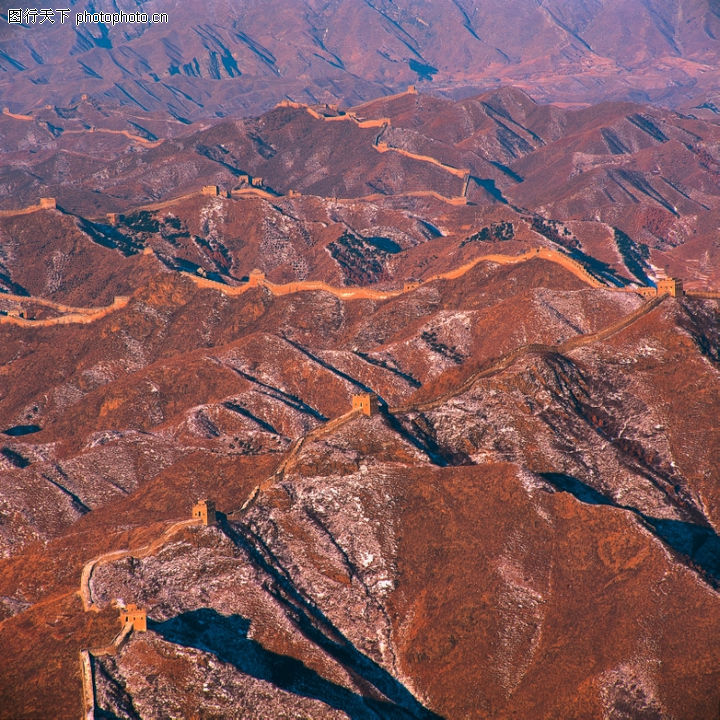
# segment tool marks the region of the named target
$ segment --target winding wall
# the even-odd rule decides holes
[[[253,280],[241,286],[229,286],[191,273],[182,273],[200,287],[216,290],[228,296],[238,296],[255,287],[265,287],[274,295],[278,296],[307,291],[323,291],[345,300],[367,299],[376,300],[384,300],[399,296],[411,290],[378,290],[367,287],[340,288],[321,281],[302,280],[284,284],[277,284],[265,279]],[[449,280],[461,277],[482,262],[492,262],[503,265],[525,262],[534,258],[541,258],[558,264],[592,287],[613,290],[595,278],[579,263],[557,251],[546,248],[537,248],[518,255],[490,254],[479,256],[455,269],[434,275],[420,282],[421,286],[439,280]]]
[[[171,537],[186,527],[197,525],[199,521],[195,518],[174,522],[154,541],[138,549],[124,549],[105,553],[87,562],[83,567],[81,574],[79,593],[85,611],[99,612],[99,607],[93,602],[90,583],[94,569],[100,565],[130,556],[140,558],[147,556],[166,542]]]
[[[74,308],[54,303],[39,298],[18,296],[10,296],[25,302],[36,303],[62,311],[67,313],[59,317],[35,320],[11,316],[0,316],[0,324],[7,324],[27,328],[46,327],[71,324],[88,324],[96,321],[119,309],[126,307],[129,302],[129,298],[125,296],[117,296],[111,305],[100,308]],[[66,312],[60,308],[67,308]]]
[[[432,164],[459,178],[463,179],[464,182],[470,173],[469,169],[456,168],[446,164],[430,156],[416,153],[400,148],[391,146],[384,142],[378,142],[372,146],[380,153],[390,152],[394,152],[413,160]]]
[[[567,352],[607,338],[631,325],[650,312],[666,299],[665,295],[651,299],[633,312],[597,332],[578,336],[556,346],[530,344],[517,349],[493,361],[486,367],[474,373],[459,386],[424,403],[415,403],[388,409],[391,414],[406,414],[412,412],[425,412],[469,390],[479,379],[496,374],[511,366],[520,357],[531,353],[546,352]],[[256,501],[263,489],[282,478],[294,465],[301,450],[308,441],[316,440],[332,432],[360,415],[360,410],[352,410],[315,428],[302,437],[294,440],[284,459],[269,478],[254,488],[240,510],[244,512]],[[85,564],[81,576],[80,594],[85,611],[98,610],[91,597],[90,582],[93,569],[98,565],[128,556],[144,557],[157,549],[182,528],[198,523],[195,518],[175,523],[165,530],[156,540],[137,550],[122,550],[106,553]],[[83,694],[83,720],[94,720],[96,703],[92,655],[114,654],[128,638],[133,630],[129,622],[114,639],[110,645],[92,650],[84,650],[80,652]]]

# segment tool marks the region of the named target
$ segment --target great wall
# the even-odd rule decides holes
[[[388,145],[386,142],[378,141],[373,146],[376,151],[381,153],[390,152],[394,152],[411,159],[432,164],[457,177],[466,181],[470,173],[470,169],[463,169],[454,167],[446,164],[430,156],[416,153],[400,148]]]
[[[375,137],[372,147],[379,153],[393,152],[410,159],[436,166],[462,180],[461,193],[456,196],[445,196],[433,190],[413,190],[391,195],[374,193],[353,199],[364,201],[379,201],[393,197],[423,197],[430,198],[452,205],[464,205],[468,204],[467,193],[471,175],[469,169],[453,167],[431,156],[412,152],[405,149],[391,146],[381,140],[382,131]],[[228,190],[221,189],[218,185],[207,185],[198,190],[165,200],[135,207],[134,211],[156,211],[199,196],[210,196],[228,199],[259,198],[272,201],[282,197],[293,198],[301,197],[301,193],[290,189],[285,196],[264,186],[263,178],[239,175],[237,180],[245,185]],[[309,105],[289,100],[283,100],[275,107],[288,107],[305,111],[313,118],[324,122],[345,121],[353,122],[360,127],[375,127],[383,130],[391,125],[391,118],[362,119],[356,111],[376,101],[361,104],[345,112],[332,105],[321,106],[322,112]],[[321,282],[300,281],[284,285],[273,285],[267,281],[263,284],[276,294],[307,290],[322,290],[330,292],[340,298],[353,299],[358,298],[385,299],[393,296],[392,292],[384,292],[367,289],[359,289],[349,292],[329,286]],[[604,286],[590,275],[582,264],[560,252],[542,248],[539,252],[539,256],[561,265],[575,274],[592,287]],[[58,209],[55,197],[40,198],[39,203],[17,210],[0,210],[0,217],[9,217],[37,212],[41,210]],[[235,294],[239,291],[230,291],[220,283],[216,283],[191,275],[193,281],[206,287],[213,287],[227,294]],[[713,291],[692,291],[686,294],[699,298],[714,299],[720,297],[720,293]],[[89,322],[87,318],[68,316],[63,322],[58,319],[42,321],[49,325],[65,322]],[[409,86],[406,91],[382,98],[383,102],[399,97],[418,94],[414,86]],[[656,290],[650,287],[639,287],[632,290],[646,297],[655,296]],[[119,213],[108,213],[105,219],[111,225],[117,225]],[[9,322],[21,326],[25,324],[16,320],[0,317],[0,322]],[[515,262],[497,257],[496,263]],[[5,107],[4,113],[17,117]],[[32,119],[32,116],[16,116],[25,119]]]
[[[490,254],[479,256],[457,268],[410,283],[398,290],[379,290],[369,287],[340,288],[321,281],[299,281],[283,284],[271,283],[260,270],[251,272],[247,283],[241,286],[228,286],[190,273],[182,273],[199,287],[212,289],[231,296],[239,295],[253,288],[263,287],[276,296],[309,291],[327,292],[343,300],[371,299],[384,300],[399,296],[436,281],[458,279],[482,262],[491,262],[503,265],[517,264],[539,258],[556,263],[573,274],[589,286],[617,292],[635,292],[650,299],[634,312],[594,333],[577,336],[557,345],[527,344],[487,363],[452,390],[424,402],[387,408],[383,411],[395,416],[431,410],[467,391],[479,380],[503,372],[524,356],[532,354],[567,352],[605,339],[623,330],[655,309],[666,297],[683,293],[682,286],[672,279],[660,282],[658,288],[611,288],[590,274],[581,263],[556,250],[540,247],[518,255]],[[239,509],[228,511],[228,517],[242,515],[255,503],[262,492],[281,480],[295,465],[300,452],[307,443],[318,440],[363,414],[372,416],[381,410],[366,392],[367,398],[354,403],[351,410],[318,426],[293,442],[273,474],[255,486]],[[42,327],[75,323],[90,323],[128,305],[129,297],[118,296],[110,306],[99,308],[75,307],[40,298],[3,294],[1,298],[21,304],[31,302],[65,314],[59,317],[34,320],[12,315],[0,316],[0,324],[10,324],[20,327]],[[100,565],[127,557],[141,558],[152,554],[183,529],[208,523],[197,517],[172,523],[151,543],[136,549],[128,548],[108,552],[85,563],[82,569],[78,594],[85,612],[99,612],[99,608],[92,598],[91,582],[93,571]],[[80,651],[83,715],[84,720],[95,720],[96,698],[93,658],[116,653],[138,628],[137,623],[126,621],[109,645]],[[709,291],[685,293],[698,298],[720,298],[720,292]],[[55,208],[54,203],[46,201],[20,213]],[[200,194],[216,195],[216,186],[206,186]],[[54,603],[68,594],[45,601]]]
[[[0,210],[0,217],[12,217],[20,215],[24,215],[34,213],[43,210],[57,209],[56,199],[49,197],[40,197],[38,203],[27,206],[23,208],[11,210]]]
[[[18,113],[14,113],[10,111],[8,107],[3,107],[2,113],[7,116],[14,119],[24,121],[33,121],[35,118],[32,116]]]
[[[81,574],[79,593],[85,612],[98,612],[99,609],[92,599],[91,582],[93,572],[100,565],[130,556],[140,558],[147,556],[166,542],[173,536],[186,527],[199,524],[199,519],[193,518],[172,523],[156,540],[138,549],[124,549],[108,552],[89,561],[84,565]]]
[[[467,205],[467,198],[465,195],[457,196],[446,196],[432,190],[414,190],[412,191],[405,191],[400,195],[384,195],[380,193],[374,193],[358,197],[352,199],[363,201],[369,201],[369,202],[386,200],[393,197],[400,197],[404,198],[411,197],[432,198],[444,203],[452,205]]]
[[[80,129],[62,130],[62,135],[80,135],[92,133],[102,133],[120,135],[149,148],[158,147],[165,139],[152,140],[138,135],[126,130],[120,130],[107,128],[87,127]],[[21,114],[11,112],[8,107],[3,107],[2,114],[13,119],[24,121],[36,121],[40,125],[46,125],[48,124],[37,120],[34,116]],[[49,105],[45,109],[51,109]]]
[[[381,102],[383,103],[403,97],[408,96],[417,96],[418,92],[415,85],[408,85],[406,90],[393,94],[387,95],[367,101],[356,106],[354,109],[358,109],[376,103]]]
[[[264,287],[276,296],[280,296],[298,292],[317,291],[327,292],[340,299],[349,300],[365,299],[376,300],[388,300],[436,281],[457,279],[471,270],[481,262],[490,262],[502,265],[516,264],[539,258],[554,262],[573,274],[592,288],[602,288],[606,290],[628,292],[635,291],[622,288],[612,288],[605,285],[587,271],[582,264],[558,251],[542,247],[530,250],[520,255],[490,254],[479,256],[455,269],[431,276],[408,287],[394,290],[378,290],[371,287],[336,287],[322,281],[298,281],[282,284],[276,284],[266,279],[264,273],[258,270],[253,271],[250,275],[247,283],[239,286],[230,286],[190,273],[182,273],[199,287],[212,289],[228,296],[240,295],[255,287]]]
[[[608,338],[625,329],[654,310],[668,297],[685,294],[697,298],[720,299],[720,292],[710,291],[683,292],[681,284],[671,279],[655,288],[647,287],[623,288],[609,287],[595,277],[579,262],[556,250],[539,246],[519,255],[489,254],[479,256],[455,269],[433,275],[421,281],[406,283],[402,289],[380,290],[370,287],[336,287],[322,281],[298,281],[281,284],[270,282],[261,271],[252,271],[246,284],[232,287],[194,274],[183,272],[197,287],[211,289],[228,296],[238,296],[254,288],[264,288],[275,296],[312,291],[326,292],[342,300],[387,300],[415,290],[432,282],[457,279],[484,261],[505,265],[517,264],[540,258],[558,264],[592,288],[618,292],[634,292],[649,300],[630,314],[594,333],[576,336],[556,345],[532,344],[525,345],[488,362],[455,388],[423,402],[382,408],[371,392],[353,397],[353,407],[347,412],[320,425],[293,441],[275,471],[252,490],[239,509],[228,511],[228,517],[242,515],[255,503],[262,492],[281,479],[296,466],[298,456],[307,443],[318,440],[362,415],[371,416],[380,413],[399,415],[429,411],[467,391],[478,381],[504,371],[523,356],[547,353],[566,353]],[[0,323],[24,328],[91,323],[127,306],[130,298],[118,295],[110,306],[98,308],[73,307],[41,298],[2,294],[0,298],[19,305],[36,304],[62,314],[58,317],[38,319],[23,318],[17,310],[0,317]],[[80,651],[84,720],[95,720],[96,699],[93,658],[117,653],[133,632],[145,630],[146,612],[132,605],[121,612],[121,629],[108,645]],[[78,593],[84,612],[99,612],[101,608],[93,601],[91,583],[93,572],[98,566],[127,557],[143,558],[151,554],[187,527],[211,524],[206,517],[194,517],[170,523],[155,540],[139,548],[126,548],[105,553],[85,563],[81,572]],[[461,179],[463,183],[461,196],[447,197],[431,190],[406,191],[402,196],[429,197],[451,204],[466,204],[470,170],[449,166],[432,157],[390,146],[380,140],[381,132],[372,146],[380,153],[393,152],[417,161],[432,164]],[[262,179],[243,176],[247,186],[224,191],[215,185],[207,185],[200,190],[164,201],[140,206],[134,210],[159,210],[183,200],[205,195],[233,199],[252,197],[275,200],[279,197],[263,186]],[[280,105],[306,110],[313,118],[327,122],[350,121],[363,128],[384,128],[390,125],[390,118],[364,119],[357,114],[357,108],[344,114],[328,106],[326,115],[307,105],[284,100]],[[9,217],[58,208],[54,198],[41,198],[38,203],[18,210],[1,210],[0,217]],[[148,145],[157,145],[163,140],[149,141],[124,131],[105,130]],[[5,114],[20,120],[34,120],[32,116],[13,114],[5,109]],[[373,194],[358,199],[371,200],[387,198],[387,195]],[[73,593],[47,599],[43,604],[53,603]],[[117,213],[107,215],[110,224],[117,224]],[[300,194],[290,190],[286,197],[296,197]],[[398,95],[414,94],[414,88]]]
[[[404,284],[402,289],[379,290],[369,286],[340,287],[331,285],[323,281],[303,280],[280,284],[268,280],[262,271],[253,270],[244,284],[235,286],[226,285],[199,275],[183,271],[179,273],[200,288],[213,290],[229,297],[236,297],[258,287],[266,289],[275,297],[304,292],[326,292],[342,300],[368,300],[381,301],[391,299],[416,290],[421,287],[437,281],[457,279],[470,271],[480,263],[487,262],[503,265],[517,264],[536,259],[544,259],[559,265],[570,272],[592,288],[613,292],[636,293],[647,299],[666,293],[673,296],[683,294],[701,299],[720,299],[720,292],[709,291],[703,292],[683,291],[680,281],[672,279],[659,281],[659,288],[645,287],[626,287],[620,288],[607,286],[589,273],[581,263],[556,250],[539,247],[518,255],[494,254],[481,255],[455,269],[430,276],[426,279]],[[14,309],[0,315],[0,323],[26,328],[46,327],[73,324],[89,324],[128,306],[129,296],[117,296],[109,306],[94,308],[75,307],[32,296],[22,296],[2,293],[0,300],[9,300],[22,307],[35,303],[64,314],[57,317],[38,319],[24,317],[24,310]],[[147,247],[144,252],[153,253]]]
[[[346,112],[339,111],[337,107],[326,105],[323,112],[318,111],[314,107],[307,104],[284,99],[275,107],[288,107],[303,110],[315,119],[327,122],[347,121],[354,122],[359,128],[378,128],[382,131],[376,136],[372,146],[379,153],[393,152],[416,161],[431,164],[461,179],[462,183],[460,194],[456,196],[445,196],[432,190],[406,191],[400,194],[404,197],[408,196],[417,197],[432,197],[446,203],[457,205],[467,204],[467,194],[471,173],[470,169],[451,166],[431,156],[417,153],[401,148],[391,146],[380,139],[385,129],[391,126],[391,119],[387,117],[368,119],[359,117],[356,110],[368,103]],[[413,85],[408,90],[382,99],[386,100],[404,96],[418,94]],[[371,200],[379,199],[389,196],[376,193],[356,199]]]
[[[26,310],[11,310],[5,315],[0,315],[0,325],[7,324],[25,328],[34,328],[73,324],[89,324],[107,316],[112,313],[127,306],[130,300],[129,296],[116,296],[112,304],[104,307],[94,308],[75,308],[32,296],[20,296],[5,294],[0,294],[0,300],[13,299],[22,307],[31,304],[38,304],[65,313],[57,317],[37,319],[31,319],[23,316]]]
[[[145,610],[132,604],[125,608],[120,608],[121,630],[108,645],[99,647],[80,650],[80,659],[83,711],[82,716],[83,720],[95,720],[96,698],[93,658],[116,654],[134,631],[145,631],[147,627],[146,621],[147,615]],[[100,608],[92,600],[91,580],[94,570],[100,565],[127,557],[141,558],[151,554],[162,546],[172,537],[185,528],[208,523],[193,513],[193,517],[173,523],[162,532],[160,536],[150,543],[137,549],[129,548],[105,553],[85,563],[82,569],[78,594],[85,612],[100,612]]]
[[[126,130],[118,130],[106,128],[98,128],[92,127],[87,129],[67,130],[63,130],[63,135],[77,134],[100,133],[119,135],[123,136],[148,148],[153,148],[158,146],[164,142],[163,138],[152,140],[132,133]]]
[[[432,410],[455,397],[469,390],[478,380],[492,376],[509,368],[521,357],[533,354],[558,353],[566,353],[610,337],[625,329],[649,313],[665,300],[668,295],[661,295],[650,300],[631,313],[597,332],[575,336],[562,343],[551,345],[535,343],[524,345],[498,358],[491,360],[451,391],[424,402],[387,408],[389,413],[399,415]]]
[[[371,417],[384,414],[397,415],[426,412],[468,391],[478,380],[498,374],[509,368],[521,357],[533,354],[569,352],[608,338],[627,328],[657,308],[669,295],[663,294],[646,302],[634,311],[596,332],[577,335],[558,345],[530,344],[522,346],[488,362],[485,366],[471,374],[466,380],[452,390],[438,395],[430,400],[390,408],[380,402],[377,395],[371,392],[353,395],[351,410],[323,423],[292,442],[285,456],[271,475],[254,487],[239,509],[228,511],[227,518],[241,516],[255,503],[262,492],[283,479],[295,465],[300,452],[307,443],[318,440],[361,416]],[[192,518],[173,522],[152,542],[137,549],[125,549],[108,552],[89,561],[82,568],[79,592],[85,612],[97,612],[101,609],[92,601],[91,578],[96,566],[131,556],[137,558],[146,557],[158,549],[182,529],[193,526],[215,525],[215,506],[206,500],[200,501],[193,507]],[[93,657],[117,653],[133,632],[146,630],[146,610],[131,605],[121,609],[122,628],[109,645],[98,648],[80,650],[80,659],[82,682],[83,720],[95,720],[96,698],[93,663]]]

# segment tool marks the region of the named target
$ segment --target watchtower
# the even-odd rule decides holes
[[[421,282],[416,280],[409,280],[404,282],[403,289],[404,292],[408,292],[416,289],[421,286]]]
[[[215,505],[213,501],[207,499],[197,500],[197,503],[193,506],[192,513],[193,518],[199,519],[202,525],[214,525],[217,521]]]
[[[207,185],[202,187],[201,193],[204,195],[214,196],[218,196],[220,194],[220,190],[219,186],[215,185]]]
[[[128,623],[132,625],[134,631],[144,632],[147,631],[147,613],[145,609],[140,608],[134,604],[130,604],[126,607],[120,609],[120,614],[119,621],[124,628]]]
[[[407,91],[405,91],[409,94],[417,94],[417,90],[416,85],[412,84],[407,86]]]
[[[360,393],[352,396],[352,410],[360,410],[361,413],[368,416],[372,416],[379,411],[379,403],[377,395],[370,393]]]
[[[38,204],[40,208],[48,209],[52,209],[56,208],[56,199],[53,197],[41,197]]]
[[[673,297],[681,296],[684,295],[683,284],[682,280],[677,278],[664,278],[657,281],[657,294],[660,295],[668,294]]]
[[[116,226],[118,223],[118,214],[116,213],[109,213],[108,212],[107,217],[108,224],[112,226]]]

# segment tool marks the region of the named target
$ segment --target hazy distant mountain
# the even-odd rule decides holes
[[[716,0],[493,0],[481,2],[469,0],[331,0],[268,0],[231,3],[218,0],[196,3],[173,0],[139,0],[129,3],[101,0],[73,3],[66,24],[3,25],[0,34],[0,88],[5,104],[15,111],[70,102],[87,92],[106,104],[122,103],[142,112],[160,110],[182,119],[264,110],[284,96],[299,100],[356,102],[396,90],[412,82],[449,94],[510,83],[524,87],[536,98],[581,102],[612,98],[681,104],[694,99],[701,105],[719,88],[717,67],[720,56],[720,6]],[[109,12],[118,10],[168,14],[168,24],[75,24],[75,15],[87,9]]]

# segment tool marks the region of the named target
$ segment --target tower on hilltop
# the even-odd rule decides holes
[[[192,513],[192,517],[198,519],[202,525],[214,525],[217,521],[215,505],[213,501],[206,499],[201,499],[193,506]]]
[[[660,295],[668,294],[673,297],[676,297],[684,295],[683,284],[682,280],[677,278],[664,278],[657,281],[657,294]]]
[[[379,403],[377,395],[370,393],[361,393],[352,396],[352,410],[359,410],[363,415],[372,416],[378,412],[379,412]]]
[[[147,631],[147,611],[132,603],[125,607],[120,609],[120,615],[119,620],[121,625],[124,627],[128,624],[132,625],[134,631],[143,632]]]

